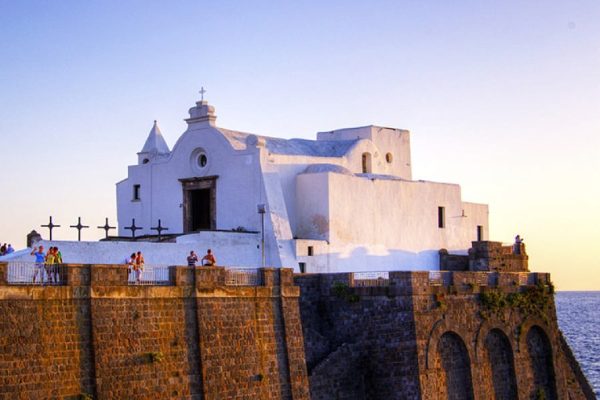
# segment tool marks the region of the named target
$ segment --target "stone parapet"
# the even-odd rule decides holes
[[[522,243],[508,246],[504,246],[501,242],[485,241],[474,241],[467,255],[451,254],[445,249],[439,250],[439,263],[440,270],[453,271],[471,271],[494,272],[528,272],[528,258],[526,251],[525,244]]]
[[[7,282],[9,264],[0,263],[0,313],[5,323],[0,322],[0,337],[5,345],[0,346],[0,398],[73,398],[124,399],[220,399],[227,398],[294,399],[309,400],[308,384],[298,303],[300,288],[291,285],[292,269],[274,269],[241,271],[254,280],[241,280],[227,286],[227,269],[222,267],[169,267],[169,283],[158,285],[129,284],[125,265],[68,265],[58,287]]]
[[[469,252],[469,270],[474,271],[515,272],[523,272],[528,271],[528,258],[526,251],[525,244],[522,243],[518,245],[503,246],[501,242],[485,241],[474,241]]]

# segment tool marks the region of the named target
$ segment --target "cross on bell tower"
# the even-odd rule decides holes
[[[199,90],[199,92],[201,95],[201,101],[205,100],[204,99],[204,95],[206,92],[206,91],[202,85],[200,92]]]

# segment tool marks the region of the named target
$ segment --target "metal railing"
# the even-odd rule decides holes
[[[255,268],[227,268],[225,272],[225,284],[229,286],[260,286],[262,282],[261,276],[259,270]]]
[[[429,271],[429,284],[433,286],[442,286],[443,282],[442,279],[442,275],[441,271]]]
[[[66,285],[67,281],[67,265],[61,264],[51,264],[27,262],[8,262],[7,280],[8,284],[15,285],[51,285],[55,286]]]
[[[389,272],[385,271],[375,271],[371,272],[353,272],[353,287],[368,287],[389,286],[390,282],[389,277]]]
[[[141,270],[136,270],[135,268],[131,268],[128,275],[128,285],[169,285],[170,283],[169,267],[164,265],[144,265]]]

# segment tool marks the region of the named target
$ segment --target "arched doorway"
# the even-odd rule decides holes
[[[487,360],[490,365],[494,397],[495,400],[513,400],[518,399],[516,377],[514,367],[514,361],[513,352],[509,341],[505,334],[499,329],[492,329],[486,336],[484,344]]]
[[[470,365],[470,360],[467,349],[462,339],[456,334],[452,332],[446,332],[440,338],[437,345],[439,360],[440,358],[442,372],[445,382],[445,388],[446,398],[450,400],[473,400],[473,390]]]

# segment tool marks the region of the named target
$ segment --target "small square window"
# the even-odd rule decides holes
[[[314,250],[313,246],[308,246],[308,252],[307,250],[308,256],[313,256],[314,254]]]
[[[445,228],[445,207],[440,207],[442,206],[438,207],[438,227],[441,228]]]
[[[136,184],[134,185],[133,186],[133,200],[140,200],[140,193],[141,185],[137,184]]]

